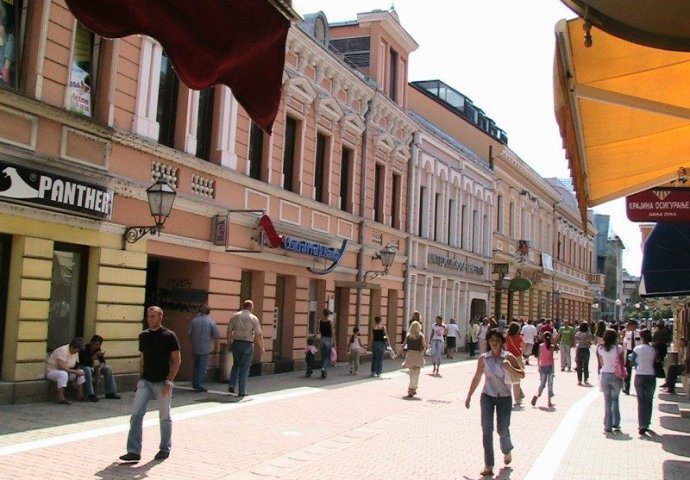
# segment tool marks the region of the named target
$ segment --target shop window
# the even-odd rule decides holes
[[[311,279],[309,285],[309,293],[308,316],[308,335],[317,335],[319,332],[319,325],[318,304],[319,281]]]
[[[436,193],[435,197],[434,212],[434,231],[433,240],[438,242],[441,236],[443,230],[442,213],[442,207],[441,209],[442,201],[442,194]]]
[[[56,243],[54,247],[48,331],[48,348],[53,349],[69,342],[74,336],[82,336],[84,331],[84,309],[86,280],[87,256],[88,250],[80,246]]]
[[[172,64],[166,53],[163,52],[161,58],[158,99],[156,119],[159,126],[159,143],[170,147],[174,147],[174,142],[179,81],[177,76],[173,69]]]
[[[0,338],[5,338],[6,315],[7,299],[7,292],[9,272],[10,255],[11,237],[6,235],[0,235]],[[3,351],[4,341],[0,341],[0,372],[2,368]]]
[[[98,55],[100,48],[100,37],[96,36],[81,24],[77,23],[73,41],[68,98],[68,110],[78,114],[90,117],[93,113],[94,97],[98,60]]]
[[[197,122],[196,141],[197,139],[196,157],[207,161],[210,159],[213,124],[213,115],[214,93],[215,89],[212,87],[199,91],[199,100]]]
[[[17,75],[18,71],[18,50],[21,44],[21,34],[24,26],[23,17],[24,7],[24,0],[0,0],[0,86],[17,89],[18,85]]]
[[[248,161],[249,159],[249,176],[254,179],[261,180],[261,176],[264,160],[264,133],[260,126],[252,121],[250,129],[249,150]]]
[[[246,300],[248,300],[252,298],[253,271],[243,270],[241,274],[240,297],[240,303],[239,308],[242,308],[242,303]]]
[[[349,148],[343,147],[341,157],[340,188],[340,209],[344,211],[352,213],[353,211],[352,198],[352,190],[351,175],[353,151]]]
[[[418,214],[417,224],[418,226],[418,230],[417,232],[419,237],[423,237],[423,228],[424,210],[426,198],[426,187],[422,186],[421,185],[419,193]]]

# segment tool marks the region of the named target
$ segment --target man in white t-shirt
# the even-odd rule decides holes
[[[85,379],[83,370],[75,368],[79,357],[79,353],[84,347],[83,339],[80,337],[76,337],[68,344],[63,345],[53,350],[46,360],[46,369],[45,378],[56,383],[57,387],[58,403],[63,404],[70,404],[71,402],[64,397],[64,390],[69,381],[75,382],[77,391],[77,400],[84,400],[83,387]]]
[[[533,320],[527,320],[527,322],[522,328],[521,332],[524,340],[523,345],[523,356],[525,360],[525,364],[529,366],[529,358],[532,353],[533,349],[534,342],[537,335],[537,329],[533,324]]]
[[[459,334],[459,329],[454,319],[450,319],[450,323],[447,325],[446,338],[446,350],[447,358],[452,359],[454,354],[456,351],[457,342],[457,338]]]

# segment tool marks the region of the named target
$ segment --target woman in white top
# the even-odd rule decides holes
[[[447,358],[452,359],[457,347],[457,338],[459,334],[459,329],[454,319],[450,319],[450,322],[447,326],[446,340],[447,344],[446,348]]]
[[[618,335],[616,331],[608,328],[603,335],[603,344],[597,347],[597,354],[601,367],[600,371],[601,375],[601,389],[604,395],[605,403],[604,430],[606,433],[610,433],[614,430],[620,431],[620,420],[619,397],[623,385],[623,381],[616,376],[616,363],[620,356],[620,361],[623,361],[623,348],[617,344]]]
[[[640,337],[642,344],[634,347],[633,352],[633,363],[636,364],[636,373],[634,381],[634,386],[637,394],[638,412],[638,422],[639,434],[644,436],[649,430],[651,419],[653,404],[653,398],[656,386],[656,380],[654,368],[654,364],[656,357],[656,349],[650,344],[651,338],[651,332],[646,329],[640,330]]]
[[[432,375],[439,375],[439,370],[441,362],[441,358],[444,348],[444,340],[447,330],[447,328],[441,316],[436,316],[436,323],[431,327],[430,338],[430,347],[433,366],[433,370]]]

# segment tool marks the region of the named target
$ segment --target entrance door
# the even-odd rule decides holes
[[[350,288],[345,288],[337,287],[335,290],[335,311],[336,315],[335,324],[335,339],[339,358],[345,358],[347,350],[347,340],[349,333]]]
[[[285,276],[279,275],[276,278],[276,290],[275,307],[273,319],[273,339],[272,358],[274,362],[280,360],[282,356],[282,341],[284,324],[285,302]]]
[[[10,256],[11,236],[0,235],[0,333],[3,339],[6,338],[5,333],[6,318],[7,296],[9,270]],[[2,370],[2,365],[4,341],[0,341],[0,373]]]

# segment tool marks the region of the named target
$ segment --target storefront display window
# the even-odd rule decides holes
[[[84,311],[87,250],[77,245],[55,244],[53,256],[53,264],[48,332],[48,348],[53,349],[68,342],[75,336],[83,336],[84,324]]]
[[[6,313],[7,301],[7,293],[9,269],[11,237],[6,235],[0,235],[0,338],[5,338]],[[0,372],[2,368],[3,350],[4,342],[0,340]]]

